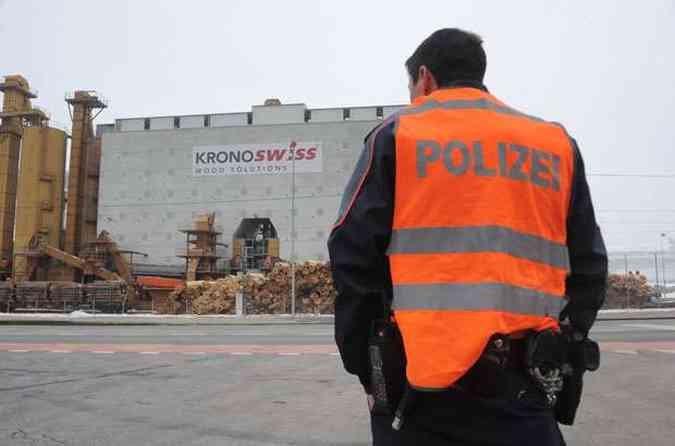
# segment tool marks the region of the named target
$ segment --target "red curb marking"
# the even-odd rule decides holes
[[[263,354],[274,354],[287,353],[295,355],[300,354],[327,354],[336,353],[338,349],[333,345],[212,345],[185,345],[163,344],[80,344],[58,343],[0,343],[0,351],[19,350],[17,349],[44,352],[59,350],[66,350],[74,352],[111,351],[111,352],[124,353],[156,352],[161,353],[223,353],[227,354],[238,353]]]

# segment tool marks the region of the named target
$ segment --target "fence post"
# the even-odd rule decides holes
[[[235,298],[235,302],[236,316],[241,317],[243,316],[244,312],[243,297],[243,293],[240,291],[236,293]]]
[[[625,284],[624,286],[626,294],[626,307],[627,309],[630,308],[630,295],[629,286],[627,282],[628,279],[626,278]]]
[[[661,295],[661,294],[658,290],[660,286],[659,281],[659,272],[658,259],[658,255],[655,251],[654,256],[655,263],[656,281],[656,287],[658,294],[659,298]]]

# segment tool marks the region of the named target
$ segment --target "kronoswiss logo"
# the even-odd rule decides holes
[[[314,142],[293,142],[289,143],[251,144],[214,146],[193,146],[193,176],[276,174],[291,174],[293,170],[297,173],[317,173],[322,172],[322,144]]]

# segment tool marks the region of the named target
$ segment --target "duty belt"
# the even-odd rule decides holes
[[[454,386],[459,389],[483,398],[519,399],[527,395],[535,395],[539,398],[543,399],[547,392],[528,374],[529,348],[532,342],[530,337],[538,335],[533,333],[525,337],[514,339],[507,335],[497,334],[492,337],[478,360],[474,365]]]

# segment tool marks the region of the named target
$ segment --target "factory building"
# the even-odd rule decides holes
[[[280,258],[290,259],[293,251],[298,260],[328,260],[326,242],[337,212],[344,187],[362,150],[364,136],[382,120],[403,106],[395,106],[310,109],[304,104],[282,104],[277,100],[267,100],[264,105],[253,106],[250,112],[118,119],[112,124],[98,126],[97,133],[101,138],[101,161],[98,214],[98,229],[110,232],[119,245],[147,253],[144,263],[159,265],[179,265],[183,262],[177,257],[185,248],[186,238],[180,231],[189,227],[196,216],[214,212],[220,239],[219,256],[226,260],[236,258],[238,245],[231,240],[244,218],[269,219],[278,235]]]

